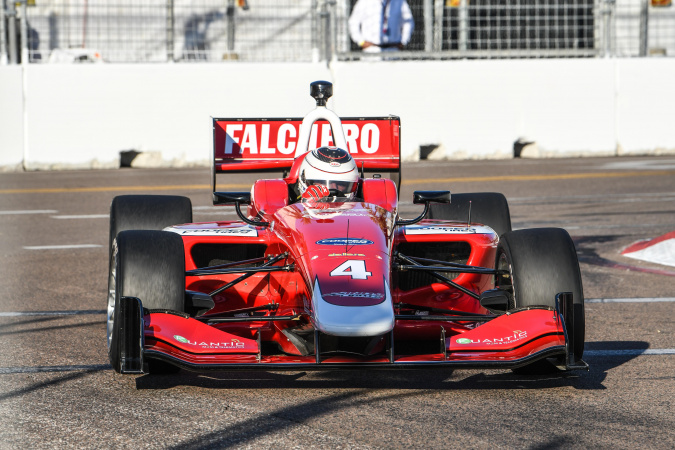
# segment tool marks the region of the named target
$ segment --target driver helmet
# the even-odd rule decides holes
[[[299,171],[298,188],[300,196],[306,191],[309,186],[317,184],[323,185],[329,189],[337,189],[339,193],[337,197],[346,197],[347,200],[352,200],[355,196],[358,186],[359,178],[356,163],[350,154],[346,150],[336,147],[321,147],[312,151],[307,155],[302,163]]]

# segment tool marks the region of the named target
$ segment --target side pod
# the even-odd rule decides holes
[[[120,332],[118,336],[121,360],[121,368],[120,372],[124,374],[140,374],[144,373],[143,367],[144,363],[143,353],[144,345],[144,332],[143,309],[141,300],[135,297],[121,297],[119,307],[119,316],[117,320],[121,321]]]

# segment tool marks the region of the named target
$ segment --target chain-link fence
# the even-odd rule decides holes
[[[294,62],[361,58],[362,52],[350,38],[347,21],[357,0],[22,0],[0,0],[0,62],[20,63],[23,51],[31,62],[73,62],[86,61],[118,63],[155,62],[281,61]],[[400,59],[593,57],[598,56],[675,56],[675,7],[667,0],[408,0],[414,19],[414,31],[408,45],[396,57]]]

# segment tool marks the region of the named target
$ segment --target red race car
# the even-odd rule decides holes
[[[110,258],[107,333],[109,359],[115,371],[122,373],[168,373],[180,368],[196,371],[225,370],[320,370],[344,368],[425,368],[432,366],[513,369],[524,371],[584,369],[584,299],[576,250],[566,230],[551,228],[512,230],[506,197],[495,192],[450,195],[449,191],[415,191],[413,203],[424,205],[424,213],[409,221],[398,216],[398,196],[400,181],[400,121],[398,117],[340,118],[325,106],[333,85],[319,80],[309,86],[318,106],[303,119],[213,119],[214,138],[212,176],[213,204],[234,206],[240,220],[193,223],[191,201],[184,196],[118,196],[112,202],[110,216]],[[222,192],[217,189],[218,173],[283,171],[283,178],[258,179],[249,192]]]

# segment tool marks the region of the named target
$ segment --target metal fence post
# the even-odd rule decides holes
[[[464,53],[468,48],[468,0],[460,0],[459,9],[459,50]]]
[[[5,4],[4,0],[0,0],[0,65],[7,65],[8,61],[5,25],[6,20],[5,9]]]
[[[434,24],[433,45],[433,51],[438,52],[442,50],[443,30],[443,24],[444,0],[434,0],[434,18],[435,26]]]
[[[330,36],[330,58],[327,62],[331,62],[337,60],[338,42],[337,44],[338,34],[337,30],[338,26],[337,20],[338,18],[337,8],[338,6],[336,0],[329,0],[329,18],[330,26],[329,30]]]
[[[324,0],[321,7],[321,11],[320,15],[321,21],[321,27],[323,31],[323,58],[328,64],[331,59],[331,50],[330,46],[331,42],[330,34],[330,13],[328,8],[330,1],[328,0]]]
[[[175,40],[174,36],[175,30],[174,2],[175,0],[167,0],[167,60],[170,62],[175,62],[175,57],[174,46]]]
[[[433,24],[434,26],[433,15],[433,0],[424,0],[423,8],[424,22],[424,48],[425,52],[429,52],[433,51],[433,45],[434,31]]]
[[[235,40],[235,0],[228,0],[226,12],[227,20],[227,48],[229,53],[234,52]]]
[[[643,57],[648,55],[648,41],[649,13],[649,4],[648,0],[642,0],[641,3],[640,15],[639,48],[639,56]]]
[[[29,62],[28,41],[27,20],[27,0],[21,0],[21,16],[20,20],[21,48],[21,61],[22,65],[27,65]]]
[[[318,11],[318,0],[312,0],[311,5],[311,31],[312,53],[312,62],[316,62],[320,61],[319,29],[318,18],[317,9]]]
[[[608,57],[612,56],[612,21],[614,14],[615,0],[604,0],[604,5],[603,9],[604,21],[603,19],[604,27],[604,31],[603,35],[604,43],[604,56]]]
[[[7,11],[8,31],[9,58],[10,64],[18,64],[17,42],[16,35],[16,10],[15,5],[13,0],[8,1],[9,6]]]

